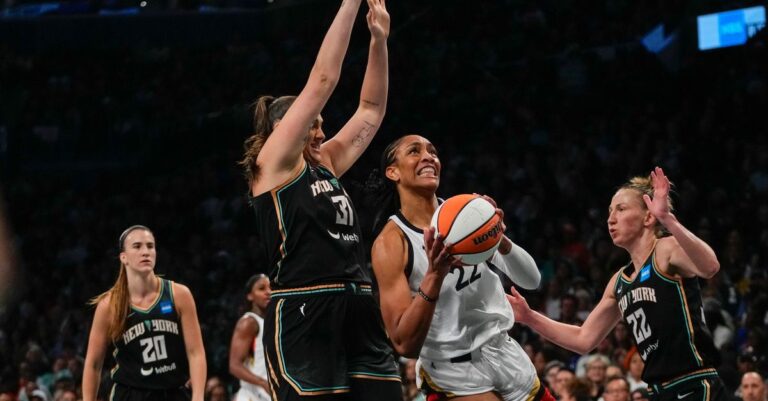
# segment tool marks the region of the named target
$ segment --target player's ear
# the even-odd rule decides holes
[[[400,173],[396,166],[391,165],[386,168],[385,172],[385,176],[392,181],[396,182],[395,183],[399,182],[400,177]]]

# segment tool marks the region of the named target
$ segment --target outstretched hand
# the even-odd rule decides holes
[[[386,4],[385,0],[367,0],[369,6],[369,10],[366,16],[367,23],[372,36],[377,39],[385,39],[389,36],[390,30],[390,17],[386,8]]]
[[[671,212],[669,208],[668,198],[671,185],[669,180],[660,167],[655,167],[654,171],[651,172],[651,177],[653,189],[653,198],[643,193],[643,199],[649,212],[659,221],[663,224],[666,218],[670,216]]]
[[[429,227],[424,233],[424,239],[425,249],[429,262],[428,272],[434,272],[438,274],[438,276],[443,277],[449,272],[451,266],[456,265],[460,265],[460,260],[450,254],[450,244],[445,243],[443,237],[436,233],[436,229],[433,227]]]
[[[525,298],[521,295],[519,293],[513,285],[510,289],[511,294],[506,295],[507,299],[513,310],[516,322],[522,323],[526,323],[529,319],[532,312]]]

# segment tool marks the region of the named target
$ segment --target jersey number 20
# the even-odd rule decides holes
[[[165,341],[165,337],[162,335],[140,340],[140,345],[144,348],[142,355],[144,363],[148,363],[167,358],[167,353]]]

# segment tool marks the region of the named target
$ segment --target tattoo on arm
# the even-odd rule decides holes
[[[366,146],[370,139],[375,133],[376,129],[375,125],[368,122],[364,121],[365,126],[361,129],[359,133],[353,138],[352,143],[354,147],[362,147]]]

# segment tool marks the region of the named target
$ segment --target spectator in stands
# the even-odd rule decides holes
[[[603,395],[604,401],[630,401],[630,393],[629,382],[622,376],[613,376],[607,378]]]
[[[740,396],[743,401],[766,401],[767,399],[766,384],[764,378],[757,372],[751,371],[746,373],[742,376],[740,388]]]

